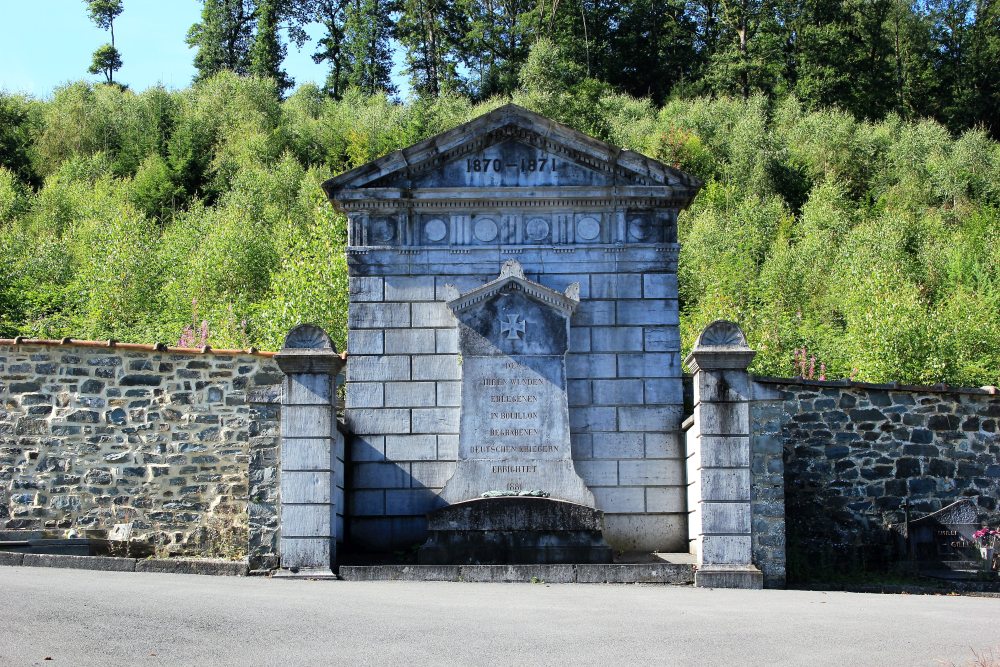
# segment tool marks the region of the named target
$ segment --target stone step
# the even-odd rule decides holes
[[[339,578],[349,581],[430,581],[530,583],[641,583],[689,585],[694,583],[694,568],[691,564],[660,562],[661,563],[605,564],[494,565],[344,565],[339,568]]]

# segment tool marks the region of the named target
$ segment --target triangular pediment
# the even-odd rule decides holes
[[[326,182],[324,188],[331,199],[351,198],[348,191],[400,190],[404,191],[459,188],[622,187],[669,188],[675,196],[694,195],[700,183],[689,175],[643,155],[616,147],[513,104],[508,104],[455,128],[351,170]]]
[[[494,280],[463,294],[459,294],[455,288],[449,286],[447,306],[457,315],[477,306],[505,291],[514,290],[521,292],[527,297],[547,307],[558,311],[569,318],[579,304],[579,283],[572,283],[565,292],[559,292],[542,285],[526,279],[520,263],[515,260],[508,260],[502,267],[500,276]]]

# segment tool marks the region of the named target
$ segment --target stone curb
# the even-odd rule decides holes
[[[339,577],[346,581],[431,581],[529,583],[533,581],[548,583],[640,583],[690,585],[694,580],[694,568],[690,565],[665,563],[661,564],[499,565],[404,565],[340,566]]]
[[[227,576],[247,576],[249,571],[248,564],[244,561],[221,561],[190,559],[137,559],[135,572],[151,572]]]
[[[25,554],[20,552],[12,552],[0,551],[0,566],[22,566]]]
[[[44,567],[129,572],[151,572],[229,576],[246,576],[249,571],[248,564],[244,561],[219,561],[188,559],[142,559],[101,556],[82,556],[55,554],[38,554],[0,551],[0,566]]]
[[[135,571],[135,559],[129,558],[120,558],[105,556],[81,556],[58,554],[45,554],[25,553],[22,565],[28,567],[47,567],[130,572]]]

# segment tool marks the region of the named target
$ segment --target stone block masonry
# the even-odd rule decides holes
[[[277,478],[280,383],[283,377],[267,353],[186,350],[144,345],[116,345],[105,342],[40,341],[0,339],[0,528],[14,529],[109,529],[116,523],[133,522],[135,537],[152,540],[171,553],[204,553],[214,538],[216,550],[246,551],[249,538],[251,567],[273,567],[277,560]]]
[[[776,392],[774,399],[753,404],[754,556],[765,563],[787,537],[789,575],[804,575],[841,568],[868,569],[884,567],[902,558],[903,530],[907,512],[913,519],[937,510],[961,498],[973,499],[980,511],[980,520],[1000,521],[1000,397],[993,388],[966,389],[767,378],[756,378],[756,385]],[[786,508],[784,520],[779,518],[782,491]]]
[[[666,262],[649,250],[616,253],[614,261],[580,250],[547,259],[545,266],[526,264],[526,278],[558,291],[576,281],[581,287],[581,312],[571,319],[571,347],[566,359],[573,455],[579,473],[593,492],[599,509],[606,511],[606,537],[616,549],[686,551],[684,455],[679,432],[683,404],[679,337],[675,319],[636,324],[639,315],[630,315],[626,325],[618,326],[615,294],[623,292],[656,307],[666,300],[676,305],[676,275],[658,270],[672,270],[675,257]],[[502,265],[498,252],[491,272],[471,273],[457,255],[436,275],[391,275],[389,251],[367,250],[364,255],[350,256],[353,273],[367,273],[377,266],[381,276],[351,275],[351,294],[365,294],[364,309],[352,309],[349,321],[346,428],[351,432],[348,479],[355,484],[347,502],[349,539],[355,548],[396,549],[423,538],[425,513],[443,505],[437,495],[455,468],[460,413],[458,397],[463,364],[458,352],[455,320],[440,297],[447,283],[466,290],[495,279]],[[620,272],[632,268],[622,261],[638,254],[650,267],[633,275]],[[389,296],[422,300],[388,302]],[[412,261],[397,270],[413,273]]]
[[[689,203],[700,184],[693,178],[638,154],[613,147],[510,104],[452,130],[347,172],[323,184],[329,198],[348,218],[349,318],[345,425],[351,435],[348,450],[347,542],[357,550],[394,551],[424,541],[427,513],[444,505],[440,492],[454,472],[460,445],[460,429],[470,405],[462,394],[467,388],[457,321],[445,303],[497,279],[507,261],[517,261],[527,281],[580,301],[570,320],[565,376],[572,464],[605,516],[604,537],[618,551],[687,551],[687,519],[683,449],[680,436],[683,401],[677,290],[677,213]],[[501,480],[501,476],[533,473],[500,465],[495,472],[498,491],[530,484],[530,478]],[[510,336],[539,324],[507,312]],[[534,437],[530,428],[497,437]],[[491,420],[488,404],[474,408]]]

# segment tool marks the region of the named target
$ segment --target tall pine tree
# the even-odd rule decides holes
[[[315,19],[325,28],[325,35],[318,40],[317,50],[312,57],[317,64],[328,62],[328,71],[324,90],[335,99],[340,99],[349,85],[350,74],[353,69],[353,53],[347,46],[347,33],[348,15],[353,5],[351,0],[318,0]]]
[[[451,27],[460,20],[461,14],[455,11],[457,6],[447,0],[401,0],[395,35],[406,52],[406,71],[410,77],[411,88],[419,94],[433,97],[445,90],[457,88],[458,82],[456,43],[456,36]]]
[[[351,0],[351,5],[347,14],[345,24],[345,46],[349,54],[350,70],[347,79],[349,85],[358,88],[366,94],[375,94],[380,92],[395,93],[397,88],[391,82],[392,54],[390,41],[392,33],[391,4],[388,0]]]
[[[193,62],[197,70],[195,81],[203,80],[223,70],[230,70],[240,74],[248,74],[250,67],[250,47],[253,42],[254,16],[254,3],[250,0],[204,0],[200,22],[193,25],[188,32],[187,41],[189,47],[198,49]]]
[[[287,49],[281,41],[278,33],[281,4],[278,0],[260,0],[256,9],[256,34],[249,53],[249,72],[256,76],[273,78],[282,94],[294,84],[282,67]]]

